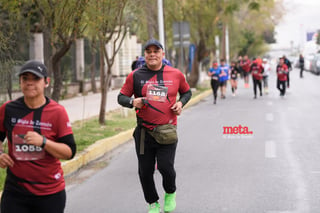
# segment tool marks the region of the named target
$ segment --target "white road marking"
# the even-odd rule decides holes
[[[266,120],[271,122],[272,121],[274,120],[274,116],[273,113],[267,113],[265,116],[265,118]]]
[[[270,140],[271,141],[266,141],[265,144],[265,158],[275,158],[277,157],[276,152],[276,145],[274,141]]]
[[[285,142],[287,143],[282,143],[284,147],[285,154],[288,161],[289,166],[292,180],[295,184],[295,195],[297,200],[295,208],[294,213],[308,213],[310,212],[310,208],[307,190],[307,185],[305,181],[303,172],[299,161],[296,157],[292,149],[292,143],[291,143]]]

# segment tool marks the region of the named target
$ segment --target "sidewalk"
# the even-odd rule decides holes
[[[63,105],[65,108],[69,116],[69,118],[71,122],[72,123],[76,121],[90,118],[94,116],[99,116],[101,97],[101,93],[89,93],[88,95],[84,96],[79,96],[72,98],[64,100],[59,101],[59,104]],[[112,90],[107,93],[107,97],[106,112],[114,110],[121,107],[122,106],[117,103],[117,97],[119,93],[120,89],[116,89],[118,90]]]

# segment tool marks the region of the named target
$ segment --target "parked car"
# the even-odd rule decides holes
[[[314,58],[315,54],[309,54],[305,56],[304,59],[304,70],[311,71],[311,63]]]
[[[320,74],[320,53],[316,53],[318,54],[315,54],[311,62],[310,71],[318,75]]]

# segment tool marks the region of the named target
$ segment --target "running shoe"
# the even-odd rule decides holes
[[[167,212],[171,212],[175,210],[176,206],[176,194],[175,192],[173,193],[165,193],[164,206],[164,211]]]
[[[154,202],[156,203],[153,203],[149,205],[149,209],[148,213],[161,213],[160,204],[158,202]]]

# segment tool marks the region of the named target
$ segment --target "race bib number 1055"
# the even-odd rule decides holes
[[[38,160],[44,158],[45,154],[45,151],[41,147],[29,144],[28,145],[24,139],[24,135],[22,134],[18,134],[12,133],[12,148],[14,157],[18,160],[23,160],[27,161],[32,160]]]

